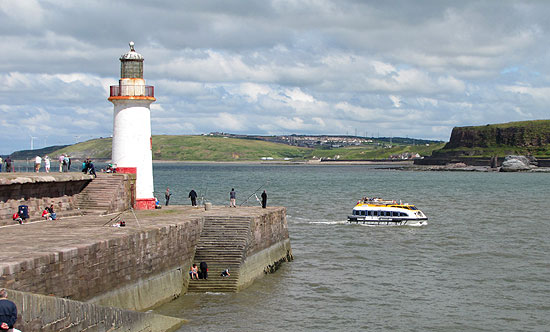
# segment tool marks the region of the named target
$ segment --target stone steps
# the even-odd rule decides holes
[[[209,269],[209,273],[208,280],[190,280],[188,288],[188,292],[236,292],[238,288],[239,273],[246,249],[250,232],[250,219],[247,217],[214,217],[210,216],[205,218],[205,222],[196,248],[194,260],[199,267],[201,261],[207,262]],[[230,277],[223,277],[219,274],[225,269],[229,269],[230,273]]]
[[[116,197],[116,195],[124,184],[122,178],[111,174],[98,174],[98,176],[89,183],[76,197],[76,207],[82,210],[95,210],[96,212],[105,213],[114,212],[113,203]]]

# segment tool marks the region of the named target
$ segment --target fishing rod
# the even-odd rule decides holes
[[[203,194],[201,189],[200,194],[200,205],[204,205],[205,203],[207,190],[208,188],[207,184],[204,191],[204,194]]]
[[[267,181],[257,189],[249,196],[248,197],[245,201],[240,204],[240,206],[241,206],[246,203],[248,202],[248,201],[251,197],[256,195],[256,198],[259,202],[259,200],[256,194],[258,191],[269,183],[269,181]]]

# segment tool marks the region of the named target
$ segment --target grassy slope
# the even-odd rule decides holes
[[[463,128],[469,128],[479,130],[485,130],[491,128],[503,128],[518,127],[537,128],[537,130],[541,130],[550,131],[550,120],[531,120],[529,121],[521,121],[504,123],[496,124],[491,124],[480,126],[467,126]]]
[[[430,144],[429,146],[423,145],[395,145],[391,148],[385,148],[381,146],[374,145],[354,146],[347,147],[328,150],[329,149],[315,149],[310,154],[311,156],[335,159],[335,156],[340,155],[339,159],[350,160],[373,159],[387,159],[392,155],[396,155],[407,152],[414,153],[418,153],[422,156],[431,155],[432,151],[443,147],[445,143],[440,143],[436,144]]]
[[[158,160],[178,160],[201,161],[236,161],[243,160],[248,161],[255,160],[259,160],[263,157],[273,157],[274,159],[293,158],[300,158],[306,153],[307,149],[290,146],[283,144],[252,140],[218,137],[202,136],[175,136],[162,135],[158,136],[153,136],[153,159]]]
[[[103,138],[99,139],[94,139],[84,142],[78,143],[56,151],[51,155],[58,156],[62,153],[68,154],[75,158],[88,158],[86,157],[105,159],[111,159],[112,142],[112,138]]]
[[[420,153],[422,155],[430,155],[433,150],[441,148],[444,143],[429,145],[431,146],[419,145],[411,146],[399,145],[389,149],[374,145],[348,147],[329,150],[325,149],[313,149],[290,146],[289,145],[255,140],[205,136],[163,135],[153,136],[153,160],[201,161],[257,161],[264,157],[271,157],[278,161],[288,157],[294,160],[309,159],[313,157],[333,158],[339,154],[341,159],[357,160],[364,159],[382,159],[387,158],[391,155],[406,152]],[[84,158],[89,157],[97,159],[111,159],[111,137],[102,139],[96,139],[76,144],[54,152],[52,156],[57,156],[62,153],[67,153],[75,158]]]

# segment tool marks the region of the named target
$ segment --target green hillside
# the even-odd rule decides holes
[[[391,156],[407,152],[423,155],[430,155],[434,149],[440,149],[444,143],[415,145],[394,145],[390,148],[378,143],[330,149],[314,149],[258,140],[215,136],[162,135],[153,136],[153,160],[191,161],[257,161],[264,157],[268,157],[278,160],[290,159],[296,161],[307,160],[313,158],[323,158],[353,160],[376,159],[385,159]],[[101,138],[87,141],[63,148],[52,153],[53,157],[65,152],[77,160],[89,157],[95,159],[111,159],[112,138]]]
[[[438,151],[434,151],[433,156],[439,157],[454,156],[482,156],[486,157],[495,156],[504,156],[510,154],[530,154],[536,156],[543,157],[550,156],[550,120],[535,120],[533,121],[526,121],[497,124],[490,124],[483,126],[479,126],[457,127],[453,128],[450,139],[443,149]]]
[[[309,155],[319,158],[327,158],[345,160],[379,159],[388,159],[393,155],[397,155],[406,153],[419,154],[422,156],[426,156],[431,155],[432,151],[442,148],[445,144],[444,142],[426,145],[394,145],[390,148],[382,145],[370,145],[354,146],[332,149],[315,149],[311,151]]]
[[[221,137],[201,136],[175,136],[162,135],[158,136],[153,136],[153,159],[158,160],[219,161],[237,161],[241,160],[248,161],[259,160],[263,157],[271,157],[275,159],[294,158],[302,158],[307,153],[308,149],[281,144],[254,140],[241,139]]]
[[[75,144],[56,151],[51,155],[57,156],[63,153],[69,155],[74,158],[79,159],[83,159],[89,157],[96,159],[111,159],[112,142],[112,138],[101,138],[99,139],[94,139],[87,141]]]

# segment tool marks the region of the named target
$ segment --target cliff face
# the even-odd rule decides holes
[[[523,148],[534,147],[541,147],[550,144],[550,120],[540,120],[536,121],[514,122],[509,123],[483,126],[469,127],[457,127],[453,128],[450,139],[443,149],[472,148],[488,148],[502,146],[507,146]]]

